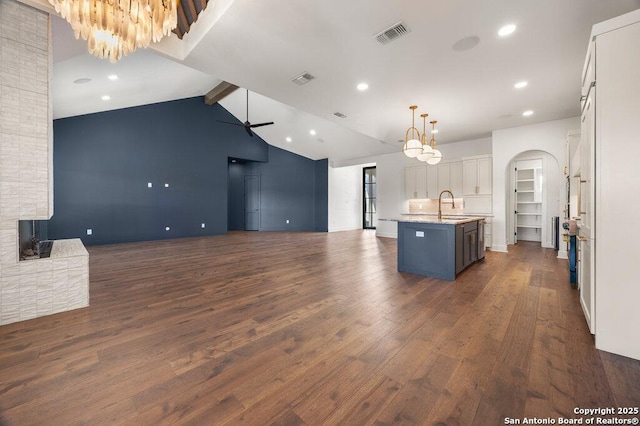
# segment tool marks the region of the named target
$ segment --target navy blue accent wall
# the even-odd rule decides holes
[[[229,230],[244,230],[244,176],[257,174],[260,178],[260,231],[327,231],[328,225],[328,160],[315,161],[269,145],[269,162],[241,162],[229,164]]]
[[[242,128],[220,123],[215,120],[238,121],[218,104],[207,106],[200,97],[57,120],[54,123],[54,214],[48,225],[49,237],[53,239],[80,237],[86,245],[222,234],[229,229],[228,213],[229,191],[229,157],[256,162],[268,162],[263,169],[268,176],[272,167],[298,168],[297,161],[292,164],[278,160],[272,166],[269,145],[258,137],[250,138]],[[298,157],[311,163],[311,169],[315,167],[314,161]],[[315,209],[315,201],[310,197],[311,208]],[[93,235],[86,235],[86,229],[92,229]],[[313,225],[305,230],[315,230]],[[148,182],[153,184],[152,188],[147,187]]]
[[[328,159],[320,160],[315,162],[315,175],[316,179],[315,194],[315,231],[322,232],[328,232],[328,166],[329,168]]]

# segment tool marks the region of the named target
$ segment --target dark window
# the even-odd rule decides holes
[[[377,180],[376,177],[376,166],[372,167],[367,167],[363,168],[363,229],[376,229],[377,223],[376,194],[377,194],[376,185]]]

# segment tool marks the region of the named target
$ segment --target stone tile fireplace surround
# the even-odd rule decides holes
[[[65,240],[54,242],[51,258],[23,261],[19,261],[18,220],[48,220],[53,213],[53,181],[52,172],[53,140],[50,92],[51,58],[49,14],[12,0],[0,0],[0,325],[6,324],[87,306],[89,301],[88,254],[79,240]]]

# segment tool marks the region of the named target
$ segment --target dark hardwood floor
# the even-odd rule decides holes
[[[396,272],[396,239],[376,238],[371,230],[334,233],[236,233],[214,237],[90,247],[91,304],[89,308],[0,327],[0,425],[154,425],[158,424],[339,425],[378,424],[450,425],[502,425],[506,418],[587,418],[574,413],[574,408],[633,407],[640,406],[640,362],[595,350],[579,305],[578,293],[569,286],[566,260],[558,260],[554,251],[526,241],[509,247],[509,253],[492,253],[451,282]]]

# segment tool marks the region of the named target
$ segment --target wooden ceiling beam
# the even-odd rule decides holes
[[[179,39],[182,39],[184,35],[189,31],[190,26],[183,8],[182,1],[177,8],[178,18],[178,24],[174,30],[174,32],[178,30],[177,34]]]
[[[225,81],[223,81],[207,93],[204,98],[205,104],[212,105],[218,102],[230,94],[239,87]]]
[[[186,3],[190,13],[192,19],[193,20],[189,23],[192,24],[197,21],[198,17],[198,13],[197,12],[193,0],[181,0],[182,4]]]

